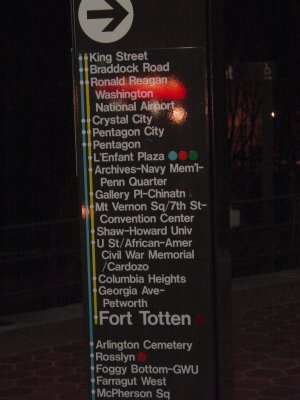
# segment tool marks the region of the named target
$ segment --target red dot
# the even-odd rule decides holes
[[[139,362],[143,362],[147,361],[147,357],[148,358],[146,353],[142,352],[138,352],[140,353],[137,353],[136,357]]]
[[[178,158],[182,161],[183,161],[187,160],[188,156],[188,153],[185,151],[180,151],[178,154]]]
[[[201,315],[197,315],[194,320],[195,324],[200,326],[203,325],[204,325],[204,317]]]

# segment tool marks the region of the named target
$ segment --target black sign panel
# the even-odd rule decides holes
[[[74,64],[77,137],[81,188],[83,239],[84,245],[85,297],[89,330],[91,379],[89,399],[127,398],[208,400],[216,398],[216,366],[214,301],[212,293],[212,210],[210,189],[211,175],[210,146],[207,89],[207,51],[205,45],[205,6],[199,2],[190,2],[191,8],[172,2],[116,0],[83,0],[73,3],[74,33]],[[175,23],[186,14],[194,12],[201,17],[199,23],[180,36],[176,32],[183,29]],[[150,36],[140,34],[143,24],[149,28]],[[165,25],[156,24],[155,19],[162,21],[161,12],[167,21]],[[166,24],[170,31],[167,37],[159,35],[166,32]],[[169,9],[170,19],[165,14]]]

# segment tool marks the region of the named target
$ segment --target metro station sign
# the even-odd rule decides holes
[[[208,90],[207,11],[206,1],[188,1],[178,5],[178,1],[111,0],[73,0],[74,84],[78,155],[80,168],[80,187],[82,216],[82,238],[84,258],[84,278],[86,317],[89,339],[89,399],[134,399],[211,400],[216,398],[218,373],[216,346],[216,327],[214,282],[212,169]]]

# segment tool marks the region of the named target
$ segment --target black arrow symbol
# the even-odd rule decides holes
[[[113,20],[104,28],[103,32],[113,32],[127,16],[130,13],[116,0],[105,0],[107,4],[108,3],[112,9],[102,10],[93,10],[87,11],[87,19],[104,19],[113,18]]]

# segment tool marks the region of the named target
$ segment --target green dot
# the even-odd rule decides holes
[[[198,159],[199,155],[200,154],[196,151],[193,150],[189,152],[189,156],[190,160],[194,161]]]

